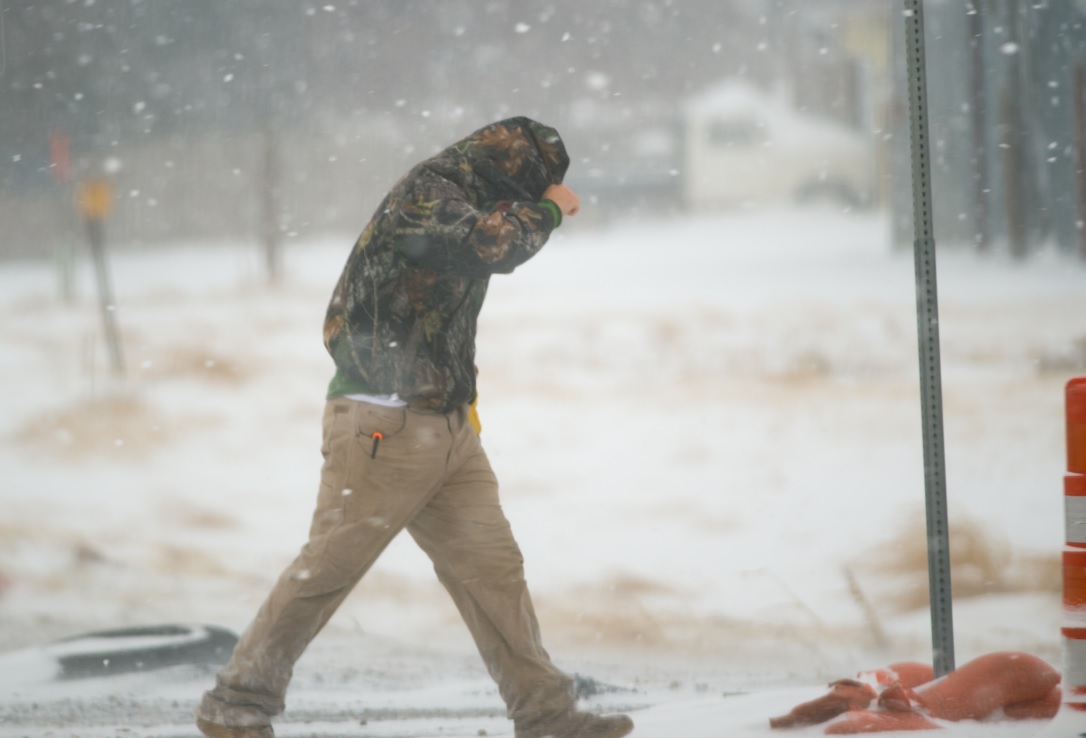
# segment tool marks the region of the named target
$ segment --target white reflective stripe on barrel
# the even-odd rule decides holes
[[[1086,694],[1073,694],[1073,688],[1086,686],[1086,640],[1075,639],[1063,637],[1063,702],[1086,702]]]
[[[1069,544],[1086,543],[1086,497],[1065,495],[1065,541]]]

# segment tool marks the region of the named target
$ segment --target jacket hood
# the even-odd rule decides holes
[[[570,161],[563,142],[556,129],[522,116],[502,120],[483,127],[446,150],[462,156],[475,173],[502,189],[508,190],[510,198],[537,201],[549,185],[562,183]]]

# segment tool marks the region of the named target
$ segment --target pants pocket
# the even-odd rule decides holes
[[[407,408],[388,407],[366,403],[360,403],[360,407],[356,408],[354,421],[355,433],[361,444],[363,453],[368,452],[371,458],[377,458],[380,452],[380,444],[391,440],[400,434],[407,424]]]

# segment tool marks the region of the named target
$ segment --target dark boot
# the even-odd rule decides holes
[[[225,726],[205,720],[197,717],[196,724],[197,728],[208,738],[274,738],[274,733],[271,725],[253,726]]]
[[[572,710],[561,714],[515,724],[515,738],[621,738],[631,732],[634,727],[633,721],[626,715],[616,715],[602,716],[590,713]]]

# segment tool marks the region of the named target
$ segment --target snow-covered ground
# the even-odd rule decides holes
[[[892,252],[882,216],[845,217],[822,209],[635,223],[602,231],[564,228],[536,260],[491,282],[478,348],[483,436],[521,547],[548,648],[560,666],[620,689],[588,699],[589,706],[632,710],[643,738],[770,735],[767,718],[821,692],[827,681],[899,659],[930,660],[912,254]],[[206,621],[241,631],[277,575],[304,541],[319,468],[319,418],[331,366],[320,342],[323,311],[354,234],[290,246],[285,284],[266,287],[253,244],[180,244],[174,249],[114,254],[112,270],[128,372],[123,384],[110,378],[89,265],[82,264],[77,304],[63,305],[49,263],[0,265],[0,507],[0,651],[0,736],[193,736],[188,715],[211,674],[189,668],[91,681],[54,683],[14,664],[33,662],[34,648],[55,638],[124,625]],[[1024,650],[1059,664],[1064,383],[1086,372],[1086,266],[1052,253],[1019,262],[948,251],[939,258],[948,496],[955,562],[957,662],[993,650]],[[395,542],[300,661],[279,735],[494,735],[512,730],[456,612],[408,536]],[[1038,723],[950,726],[956,736],[1026,736]]]

